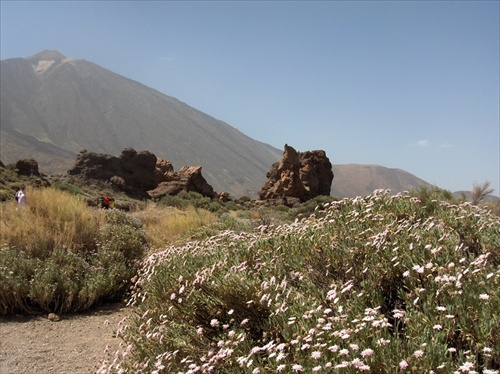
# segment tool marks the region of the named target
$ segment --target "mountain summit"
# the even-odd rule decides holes
[[[62,60],[66,58],[64,55],[59,52],[55,50],[45,50],[43,51],[38,53],[32,56],[27,58],[27,60],[31,62],[36,61],[45,60],[49,61],[50,60],[58,61]]]
[[[200,165],[207,180],[216,190],[229,192],[234,196],[255,195],[265,181],[267,171],[281,156],[282,152],[271,146],[252,139],[226,123],[199,111],[180,101],[130,79],[121,76],[88,61],[68,58],[58,51],[46,50],[25,59],[21,58],[3,60],[0,67],[1,77],[1,138],[0,159],[8,164],[26,157],[36,158],[40,165],[40,170],[46,173],[64,173],[73,165],[77,153],[81,150],[118,155],[124,148],[131,147],[137,150],[147,150],[162,158],[170,161],[177,168],[187,165]]]

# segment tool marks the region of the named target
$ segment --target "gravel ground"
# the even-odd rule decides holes
[[[0,374],[85,374],[94,373],[100,361],[106,357],[105,351],[107,346],[112,354],[118,349],[119,341],[114,335],[120,321],[132,314],[132,310],[119,303],[102,306],[97,310],[62,316],[59,321],[51,321],[45,316],[0,316]]]

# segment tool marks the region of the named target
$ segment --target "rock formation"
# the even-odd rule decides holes
[[[330,191],[333,178],[332,165],[328,158],[324,150],[318,150],[302,152],[298,152],[292,147],[285,144],[283,156],[280,162],[274,163],[267,175],[267,180],[259,193],[260,200],[279,199],[286,203],[286,201],[297,199],[301,201],[307,201],[319,195],[330,195]]]
[[[208,197],[214,197],[214,191],[211,185],[209,185],[202,175],[201,172],[201,166],[184,166],[177,172],[173,171],[169,171],[163,174],[165,180],[160,182],[155,189],[148,191],[149,195],[153,198],[157,198],[168,195],[175,195],[182,191],[190,191],[197,192]]]
[[[37,161],[31,158],[26,158],[28,159],[22,159],[17,161],[15,165],[15,169],[18,174],[28,176],[40,176],[38,165]]]
[[[105,154],[99,154],[82,150],[77,157],[73,168],[68,171],[68,175],[77,176],[86,179],[108,182],[117,188],[132,196],[147,198],[160,198],[167,195],[174,195],[182,191],[193,191],[208,197],[214,197],[214,191],[201,174],[201,166],[185,166],[176,172],[170,162],[157,157],[149,151],[138,152],[131,148],[126,148],[119,157]]]

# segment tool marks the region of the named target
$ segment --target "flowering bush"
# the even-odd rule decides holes
[[[253,233],[223,232],[202,242],[192,242],[180,247],[172,246],[150,256],[143,262],[130,303],[138,308],[138,316],[120,327],[123,349],[115,353],[114,361],[102,363],[98,373],[206,373],[347,372],[398,373],[407,371],[437,373],[498,373],[500,366],[500,219],[470,204],[437,203],[430,211],[418,198],[407,195],[392,196],[383,190],[365,198],[345,199],[329,203],[321,217],[314,215],[287,225],[264,227]]]

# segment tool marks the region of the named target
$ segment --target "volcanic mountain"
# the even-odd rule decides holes
[[[7,59],[0,62],[0,159],[5,165],[24,158],[34,158],[39,164],[40,171],[47,174],[66,173],[74,164],[77,154],[83,149],[94,152],[118,155],[126,148],[131,147],[138,151],[146,150],[172,163],[176,170],[184,166],[202,166],[203,175],[216,191],[225,191],[236,197],[244,195],[255,197],[266,180],[266,175],[273,163],[280,159],[283,151],[253,139],[222,121],[216,119],[172,97],[84,60],[68,58],[57,51],[46,50],[28,58]],[[370,165],[334,165],[332,194],[339,197],[366,195],[379,188],[390,189],[395,193],[420,186],[424,181],[402,170]]]
[[[244,195],[255,195],[265,181],[266,174],[272,164],[280,158],[282,151],[253,139],[227,124],[195,109],[176,99],[87,61],[68,58],[56,51],[44,51],[26,59],[16,58],[1,61],[1,150],[0,159],[7,164],[25,157],[32,157],[38,161],[41,171],[47,173],[64,173],[71,167],[78,152],[83,149],[90,151],[119,155],[124,148],[131,147],[137,150],[147,150],[162,158],[170,161],[177,169],[185,165],[201,165],[204,177],[217,190],[229,192],[235,196]]]

